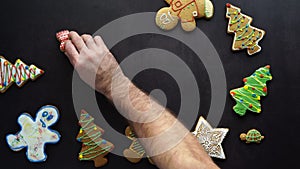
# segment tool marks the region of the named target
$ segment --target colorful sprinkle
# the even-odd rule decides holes
[[[270,73],[269,78],[260,78],[261,74],[265,76],[264,77],[268,76],[265,74],[270,71],[266,67],[262,67],[258,69],[252,74],[252,76],[247,77],[247,81],[245,77],[244,79],[244,86],[236,89],[231,90],[230,93],[231,95],[237,103],[233,108],[233,109],[237,114],[241,116],[245,115],[247,109],[253,112],[260,113],[261,111],[261,106],[259,102],[260,102],[261,96],[265,96],[267,91],[266,82],[272,79],[272,77]],[[234,95],[231,93],[235,93]],[[255,76],[258,75],[260,76]]]
[[[263,93],[264,91],[266,94],[267,90],[267,87],[264,87],[263,89]]]

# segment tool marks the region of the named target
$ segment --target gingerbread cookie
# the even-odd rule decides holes
[[[64,31],[61,31],[57,33],[56,32],[56,37],[57,39],[60,43],[60,49],[63,53],[65,50],[65,42],[70,39],[69,37],[69,33],[71,33],[67,30],[62,30]]]
[[[128,126],[125,131],[125,135],[131,140],[132,140],[132,144],[128,148],[123,151],[123,154],[127,160],[133,163],[137,163],[141,161],[141,160],[145,155],[145,151],[143,147],[138,140],[135,134],[131,128],[132,127]],[[154,164],[152,160],[148,157],[149,162],[152,164]]]
[[[212,157],[223,159],[225,159],[225,155],[221,144],[226,135],[229,130],[228,128],[215,128],[213,129],[209,123],[201,116],[199,119],[194,132],[192,133],[195,135],[199,142],[204,148],[207,153]]]
[[[245,115],[247,109],[248,110],[253,112],[260,113],[261,111],[261,106],[260,102],[261,96],[266,96],[267,94],[267,89],[266,82],[270,80],[272,80],[272,76],[270,72],[270,65],[267,65],[267,66],[259,68],[259,69],[255,71],[252,75],[248,77],[243,79],[244,85],[245,83],[244,87],[239,88],[231,90],[230,93],[233,98],[236,102],[237,103],[233,108],[233,109],[237,114],[241,116]]]
[[[112,143],[100,137],[104,134],[104,130],[95,124],[93,123],[94,119],[93,117],[89,115],[86,111],[82,110],[81,112],[79,124],[81,128],[78,135],[77,134],[77,139],[78,141],[83,143],[82,146],[81,150],[78,157],[80,161],[94,161],[95,168],[96,167],[100,167],[105,165],[108,161],[104,156],[105,156],[110,152],[113,150],[114,146]]]
[[[253,19],[251,17],[241,13],[241,9],[232,5],[228,3],[227,2],[226,7],[227,7],[226,18],[229,18],[229,23],[227,28],[227,32],[229,33],[233,33],[235,34],[232,47],[232,50],[236,51],[238,50],[247,49],[248,54],[251,55],[261,51],[261,47],[258,44],[260,40],[264,37],[265,33],[265,31],[254,27],[252,26],[251,25]]]
[[[45,144],[50,143],[57,143],[60,139],[60,134],[56,131],[49,129],[49,127],[56,123],[59,117],[59,113],[57,108],[53,106],[47,105],[49,106],[43,106],[38,112],[35,120],[27,113],[22,114],[18,119],[18,122],[21,127],[21,131],[15,135],[11,134],[6,137],[7,142],[10,148],[15,151],[19,151],[27,146],[27,152],[26,154],[29,161],[34,162],[40,162],[45,161],[47,157],[45,153]]]
[[[7,61],[4,57],[0,56],[0,92],[3,93],[15,82],[18,87],[22,87],[29,79],[34,80],[44,73],[44,71],[38,68],[34,65],[32,65],[28,66],[19,59],[16,61],[14,65]]]
[[[240,138],[242,141],[246,141],[246,143],[260,143],[264,138],[259,131],[255,129],[252,129],[248,131],[247,134],[245,133],[240,134]]]
[[[181,25],[184,30],[187,31],[193,31],[196,27],[196,23],[195,18],[200,18],[204,17],[206,18],[210,18],[212,17],[214,12],[214,8],[212,2],[209,0],[164,0],[171,6],[169,7],[165,7],[161,9],[157,12],[156,19],[156,23],[161,29],[166,30],[170,30],[174,28],[178,23],[179,19],[181,21]]]

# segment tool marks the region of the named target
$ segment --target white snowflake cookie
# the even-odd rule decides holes
[[[212,128],[210,124],[201,116],[198,121],[197,125],[194,132],[192,132],[196,137],[205,150],[208,154],[209,156],[217,158],[224,159],[226,158],[221,144],[226,135],[229,130],[228,128]]]

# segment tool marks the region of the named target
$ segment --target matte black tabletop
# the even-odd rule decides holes
[[[59,50],[59,45],[54,34],[61,29],[77,30],[80,34],[87,33],[92,34],[108,23],[126,15],[145,12],[155,12],[167,5],[163,0],[90,0],[86,1],[80,0],[31,0],[27,1],[1,1],[0,6],[0,54],[13,63],[19,58],[28,65],[32,63],[45,70],[45,74],[34,82],[30,81],[21,88],[13,84],[5,93],[0,95],[0,102],[2,119],[0,123],[0,164],[9,168],[52,169],[56,168],[65,169],[94,168],[93,162],[80,162],[77,158],[81,145],[75,138],[79,130],[78,121],[73,103],[72,92],[72,84],[73,68],[65,56]],[[228,2],[240,7],[243,13],[250,15],[254,18],[252,25],[266,30],[266,36],[260,43],[263,51],[253,56],[248,56],[245,50],[237,52],[232,52],[231,48],[233,36],[226,33],[228,21],[225,17],[225,4],[229,1],[219,0],[212,0],[215,7],[215,16],[209,20],[201,19],[197,21],[197,26],[209,39],[219,55],[225,72],[227,88],[226,103],[219,127],[228,127],[230,130],[222,145],[226,155],[226,160],[213,159],[223,169],[254,169],[290,167],[296,169],[298,165],[300,146],[299,125],[299,93],[300,76],[299,29],[300,25],[299,14],[300,3],[295,0],[282,1],[260,0],[243,1],[239,0],[232,0]],[[38,108],[48,104],[56,105],[60,112],[60,120],[51,128],[60,132],[62,137],[59,143],[46,146],[47,161],[42,163],[31,163],[26,159],[25,150],[14,152],[8,148],[5,138],[7,134],[19,132],[20,128],[17,122],[18,115],[26,111],[34,117]],[[119,62],[135,51],[148,48],[157,48],[171,51],[183,60],[195,74],[201,98],[198,114],[206,117],[210,107],[211,91],[209,77],[204,65],[191,50],[188,46],[177,40],[164,36],[150,33],[137,35],[124,39],[110,49]],[[236,104],[229,94],[229,90],[235,88],[243,86],[242,79],[248,76],[258,68],[267,64],[271,65],[271,72],[274,79],[268,84],[269,94],[261,100],[263,111],[259,116],[249,111],[245,117],[240,117],[233,112],[232,107]],[[168,100],[166,106],[176,114],[180,108],[180,92],[175,80],[168,73],[155,69],[151,69],[140,72],[133,80],[137,86],[148,92],[158,88],[164,91]],[[104,118],[116,131],[123,133],[127,125],[126,120],[118,112],[115,107],[100,94],[96,94],[97,101]],[[139,164],[132,164],[122,157],[112,153],[108,155],[109,163],[102,169],[117,168],[128,169],[157,168],[144,159]],[[266,137],[260,145],[252,144],[248,145],[239,140],[239,134],[252,128],[258,128]],[[102,117],[96,117],[95,124]],[[197,124],[189,121],[183,122]]]

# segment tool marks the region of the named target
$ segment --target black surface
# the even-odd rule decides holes
[[[113,1],[105,0],[63,0],[59,1],[49,0],[33,0],[29,1],[0,1],[0,54],[5,56],[9,61],[14,62],[19,57],[26,63],[33,63],[44,69],[46,73],[34,82],[29,82],[23,87],[19,89],[14,85],[5,93],[0,95],[1,114],[0,131],[0,163],[7,168],[27,168],[34,169],[43,168],[47,169],[60,168],[94,168],[92,162],[79,162],[76,157],[82,145],[75,140],[78,131],[77,118],[73,107],[71,86],[73,69],[69,62],[59,50],[55,35],[57,31],[65,28],[83,33],[93,33],[102,26],[113,20],[126,15],[141,12],[154,12],[166,5],[162,0],[117,0]],[[264,29],[267,33],[264,39],[260,43],[263,49],[259,54],[252,57],[247,56],[246,51],[232,52],[231,47],[233,36],[226,34],[227,19],[225,19],[225,0],[213,0],[215,7],[215,15],[210,21],[198,20],[197,25],[210,39],[220,56],[226,73],[228,90],[243,85],[242,79],[250,74],[259,67],[267,64],[271,64],[271,72],[274,78],[268,85],[270,93],[262,100],[263,112],[259,116],[249,112],[244,118],[239,118],[231,109],[235,103],[228,94],[224,114],[219,126],[229,127],[230,131],[222,144],[227,157],[226,161],[214,159],[221,168],[228,169],[237,169],[286,168],[297,168],[298,164],[300,147],[299,124],[299,88],[300,78],[299,29],[300,25],[299,14],[300,3],[295,0],[281,1],[277,0],[257,0],[245,1],[231,0],[230,2],[242,8],[243,12],[250,15],[254,18],[253,25]],[[53,104],[59,108],[61,117],[58,123],[51,128],[58,130],[63,137],[57,145],[48,145],[46,151],[48,155],[47,161],[43,163],[33,164],[26,159],[25,150],[18,152],[11,151],[5,141],[5,136],[9,133],[15,133],[20,129],[17,123],[17,118],[24,110],[34,116],[37,110],[45,104]],[[142,35],[133,37],[123,41],[114,47],[112,51],[119,61],[123,59],[133,51],[149,47],[156,47],[171,50],[182,58],[193,53],[182,44],[166,37],[154,35]],[[175,112],[179,110],[180,95],[175,82],[169,75],[155,70],[148,70],[140,73],[134,80],[138,86],[147,91],[157,88],[163,89],[168,96],[168,107]],[[210,85],[207,81],[208,77],[204,67],[200,61],[196,59],[185,61],[196,74],[201,96],[201,103],[200,112],[208,112],[210,99]],[[101,95],[97,95],[103,112],[108,112],[104,116],[116,130],[122,132],[126,126],[126,122],[108,102]],[[144,168],[156,168],[144,160],[137,164],[131,164],[125,158],[109,154],[109,164],[102,168],[121,168],[125,169]],[[247,145],[239,140],[239,134],[251,128],[260,129],[267,138],[259,145]]]

